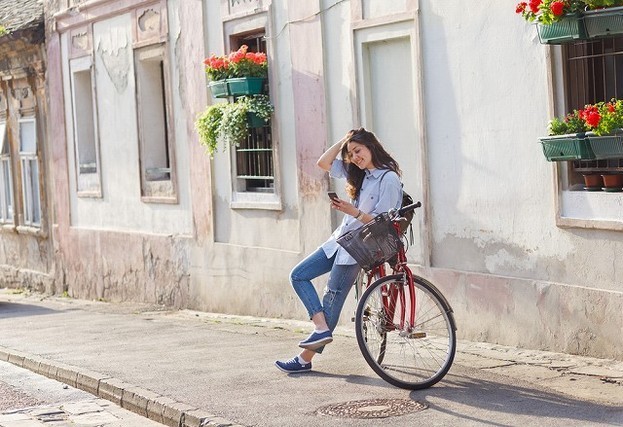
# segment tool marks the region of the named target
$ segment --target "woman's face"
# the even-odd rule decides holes
[[[372,156],[371,152],[365,145],[352,141],[350,141],[347,146],[348,155],[350,162],[354,164],[361,169],[373,169],[374,167],[372,160]]]

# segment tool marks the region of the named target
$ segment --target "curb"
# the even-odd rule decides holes
[[[0,346],[0,360],[31,371],[110,401],[125,409],[152,420],[171,427],[243,427],[241,425],[180,402],[107,375],[48,360],[29,354]]]

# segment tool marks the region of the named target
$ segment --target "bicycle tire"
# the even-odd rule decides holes
[[[440,381],[448,372],[453,362],[456,350],[456,329],[451,307],[441,293],[429,282],[417,276],[413,276],[413,296],[406,277],[402,274],[383,277],[371,284],[363,294],[357,308],[355,323],[357,340],[360,349],[368,365],[385,381],[400,388],[415,390],[428,388]],[[401,303],[389,308],[387,301],[383,304],[383,297],[387,298],[388,292],[404,292],[407,303],[403,306],[410,311],[409,301],[415,296],[415,324],[412,328],[406,320],[401,329],[399,316]],[[388,321],[386,313],[394,307],[394,317]],[[370,334],[370,330],[376,330],[376,335]],[[405,319],[409,319],[408,311]]]

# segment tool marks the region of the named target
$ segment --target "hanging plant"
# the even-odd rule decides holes
[[[218,146],[219,141],[223,142],[223,150],[228,146],[237,146],[249,135],[249,121],[248,114],[252,113],[262,120],[267,123],[274,111],[274,107],[270,101],[268,95],[259,95],[255,96],[245,96],[238,98],[234,103],[221,103],[215,104],[207,108],[206,111],[199,115],[196,121],[195,126],[199,136],[201,144],[206,147],[207,153],[212,157]]]
[[[195,123],[195,126],[199,136],[200,143],[206,148],[206,152],[212,157],[217,148],[220,131],[220,127],[224,108],[229,104],[219,103],[209,107],[202,113],[198,117]]]

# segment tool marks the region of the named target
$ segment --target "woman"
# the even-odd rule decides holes
[[[346,191],[352,202],[331,198],[331,207],[345,213],[342,222],[327,241],[295,267],[290,274],[290,280],[297,294],[306,308],[315,328],[310,336],[298,344],[304,350],[297,356],[287,361],[276,361],[275,365],[284,372],[295,373],[311,371],[311,359],[333,340],[332,333],[338,322],[343,305],[360,269],[356,262],[336,241],[339,236],[372,220],[376,215],[400,207],[402,198],[402,188],[398,163],[389,155],[372,132],[361,128],[347,132],[346,136],[327,150],[317,161],[318,166],[335,178],[347,178]],[[330,276],[321,302],[311,280],[329,272]]]

